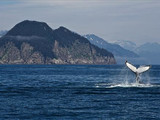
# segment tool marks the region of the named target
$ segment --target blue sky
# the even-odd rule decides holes
[[[32,20],[43,21],[47,23],[54,29],[58,28],[60,26],[64,26],[82,35],[84,34],[93,33],[105,39],[110,42],[117,40],[127,40],[135,42],[137,44],[141,44],[147,42],[160,42],[160,33],[159,35],[160,29],[160,1],[156,0],[98,0],[0,0],[0,30],[8,30],[12,28],[17,23],[27,19]]]

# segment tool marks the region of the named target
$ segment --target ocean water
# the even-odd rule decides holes
[[[122,65],[54,65],[0,65],[0,120],[21,120],[25,119],[38,120],[160,120],[160,66],[154,66],[147,72],[141,75],[142,84],[135,84],[135,75],[126,67]]]

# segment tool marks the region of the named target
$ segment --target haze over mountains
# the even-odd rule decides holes
[[[160,64],[160,44],[155,42],[153,43],[149,42],[151,43],[148,42],[143,44],[139,46],[138,46],[133,42],[127,41],[121,40],[123,41],[117,41],[114,43],[118,44],[123,47],[129,50],[133,51],[141,57],[142,57],[145,63],[148,64]]]
[[[26,20],[22,22],[21,22],[16,25],[10,30],[7,33],[7,34],[0,38],[0,63],[3,64],[115,64],[116,62],[114,58],[113,54],[104,49],[103,49],[91,44],[87,39],[76,33],[72,32],[66,28],[64,27],[58,27],[60,28],[54,30],[47,25],[47,24],[43,22],[31,21]]]
[[[135,51],[137,47],[137,46],[134,42],[125,40],[116,40],[116,41],[112,43],[117,44],[126,49],[131,51]]]

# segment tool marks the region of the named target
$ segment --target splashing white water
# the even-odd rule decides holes
[[[136,82],[134,74],[127,69],[127,67],[123,67],[125,68],[122,68],[118,75],[116,75],[116,80],[113,80],[112,83],[104,83],[96,84],[96,87],[103,88],[108,88],[123,87],[127,88],[130,87],[137,87],[141,88],[156,87],[160,87],[160,85],[152,85],[150,82],[150,77],[148,72],[142,75],[140,75],[140,79],[139,77],[141,83],[138,83]]]
[[[113,85],[115,84],[108,86],[106,86],[106,88],[110,88],[119,87],[127,87],[125,88],[130,87],[155,87],[155,85],[147,84],[140,84],[136,83],[132,83],[130,84],[117,84]]]
[[[134,83],[125,84],[121,83],[123,84],[96,84],[96,87],[99,88],[115,88],[119,87],[126,88],[136,87],[141,88],[145,88],[156,87],[160,87],[160,85],[144,84]]]

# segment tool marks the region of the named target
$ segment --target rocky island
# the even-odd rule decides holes
[[[7,33],[7,34],[0,38],[0,64],[115,64],[116,62],[114,58],[113,54],[104,49],[98,47],[90,43],[87,39],[80,35],[76,33],[71,31],[64,27],[58,27],[60,28],[54,30],[47,25],[46,23],[42,22],[25,20],[21,22],[16,25],[10,30]]]

